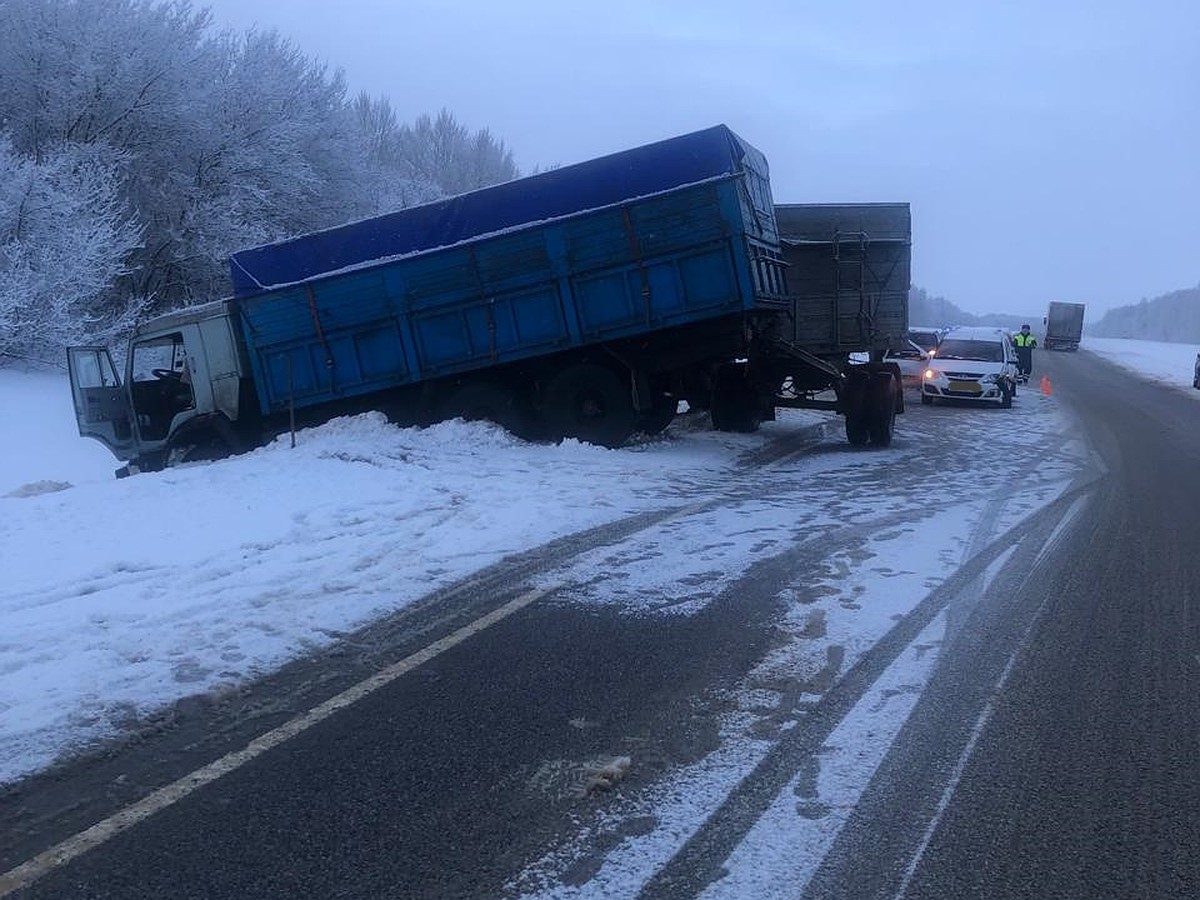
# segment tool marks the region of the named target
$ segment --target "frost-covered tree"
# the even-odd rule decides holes
[[[387,212],[431,201],[443,196],[445,192],[429,174],[420,170],[415,161],[407,156],[401,140],[401,127],[389,100],[383,97],[373,99],[364,92],[355,97],[352,107],[358,139],[366,153],[369,179],[374,191],[374,213]]]
[[[68,344],[103,339],[130,326],[141,308],[138,303],[111,304],[109,296],[115,279],[126,271],[126,260],[139,243],[139,228],[120,197],[121,156],[100,145],[66,145],[44,152],[40,161],[17,153],[7,135],[0,135],[0,354],[48,358]]]
[[[104,144],[125,153],[129,161],[123,191],[142,219],[146,246],[131,262],[126,290],[131,296],[152,296],[159,307],[208,299],[228,289],[224,260],[233,249],[329,225],[370,212],[372,191],[362,178],[364,156],[346,103],[343,77],[311,61],[276,33],[211,34],[209,13],[194,11],[189,3],[137,0],[0,0],[0,14],[14,39],[0,43],[0,120],[9,122],[16,148],[37,160],[63,146]]]
[[[0,113],[17,149],[39,160],[64,144],[104,144],[131,153],[153,147],[195,118],[190,95],[210,18],[207,10],[196,13],[186,1],[152,3],[146,0],[0,0],[0,21],[4,21],[5,37],[0,43]]]
[[[444,108],[435,119],[427,114],[417,118],[413,125],[402,126],[397,137],[398,153],[411,164],[416,177],[433,181],[447,194],[457,194],[513,179],[519,175],[511,151],[484,128],[473,135]]]
[[[168,156],[147,167],[138,178],[137,193],[153,216],[147,258],[144,289],[190,300],[209,299],[227,288],[225,259],[232,250],[320,228],[372,213],[372,190],[364,175],[367,156],[346,103],[343,77],[307,59],[297,48],[274,32],[251,32],[243,36],[224,35],[205,47],[203,85],[193,87],[194,125]]]
[[[7,136],[5,165],[44,186],[45,198],[71,184],[67,170],[74,166],[81,194],[77,225],[97,241],[107,221],[114,242],[109,255],[90,245],[78,258],[96,261],[96,284],[62,280],[82,291],[70,306],[17,308],[15,284],[34,284],[57,248],[39,260],[36,248],[6,231],[1,277],[9,293],[1,324],[10,329],[53,312],[79,317],[58,329],[63,334],[107,327],[126,309],[156,311],[213,298],[229,291],[227,260],[232,251],[516,177],[511,153],[485,129],[472,135],[447,112],[401,126],[386,99],[348,101],[343,76],[310,59],[275,32],[214,32],[209,13],[183,0],[0,0],[5,36],[0,42],[0,128]],[[74,215],[60,196],[49,207]],[[103,210],[119,210],[118,219],[106,219]],[[130,242],[128,227],[142,239]]]

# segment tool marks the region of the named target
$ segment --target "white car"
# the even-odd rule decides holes
[[[1007,408],[1015,395],[1019,370],[1016,352],[1008,335],[1003,329],[990,327],[958,327],[941,337],[936,356],[929,360],[922,381],[921,403],[929,405],[939,398],[991,402]]]
[[[923,326],[911,326],[908,331],[908,339],[917,345],[929,355],[934,356],[945,329]]]
[[[888,350],[884,357],[884,362],[895,362],[900,368],[903,384],[908,385],[916,385],[920,384],[930,356],[924,349],[912,340],[908,340],[902,348]]]

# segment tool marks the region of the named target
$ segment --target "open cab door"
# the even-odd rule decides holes
[[[78,427],[82,436],[95,438],[106,445],[118,459],[127,460],[137,455],[129,402],[107,348],[99,347],[70,347],[68,351],[68,367]]]

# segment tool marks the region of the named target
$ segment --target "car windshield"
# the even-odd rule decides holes
[[[946,339],[938,346],[938,359],[955,359],[994,362],[1004,362],[1004,356],[1003,348],[1000,341],[955,339]]]
[[[909,331],[909,339],[923,350],[928,351],[938,348],[939,345],[937,332],[931,331]]]

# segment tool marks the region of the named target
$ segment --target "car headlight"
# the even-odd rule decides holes
[[[996,383],[999,376],[996,374],[984,374],[980,379],[980,383]]]

